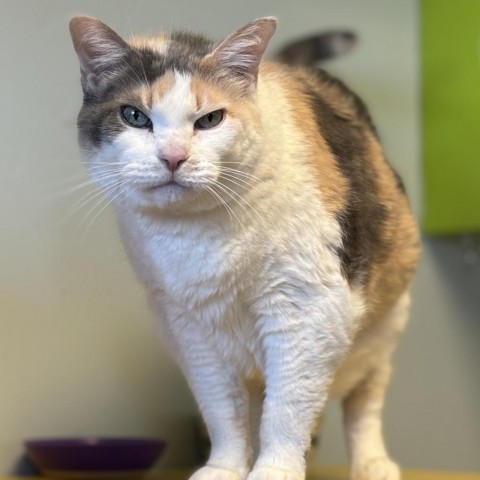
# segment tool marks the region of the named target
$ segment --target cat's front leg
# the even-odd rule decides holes
[[[251,468],[252,453],[248,423],[248,391],[242,378],[228,365],[222,360],[215,344],[202,329],[191,325],[175,338],[176,348],[175,354],[193,392],[200,409],[210,437],[211,445],[211,452],[207,465],[194,473],[190,480],[245,480]]]
[[[306,312],[296,311],[294,319],[280,318],[269,318],[264,320],[267,332],[262,340],[265,359],[264,371],[266,390],[260,432],[261,451],[248,480],[303,480],[305,476],[305,458],[310,446],[312,430],[327,398],[329,388],[334,372],[345,353],[349,342],[340,319],[335,327],[322,327],[322,318],[318,318],[318,312]]]

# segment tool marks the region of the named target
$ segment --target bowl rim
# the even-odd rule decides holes
[[[61,437],[54,436],[50,437],[34,437],[25,439],[23,443],[27,448],[36,447],[68,448],[89,447],[112,447],[155,446],[157,447],[166,446],[167,443],[165,439],[159,437],[101,436],[76,436]]]

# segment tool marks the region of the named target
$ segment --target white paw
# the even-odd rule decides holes
[[[401,473],[398,465],[387,457],[377,457],[379,458],[374,458],[352,465],[351,470],[351,480],[401,480]]]
[[[198,470],[191,476],[189,480],[244,480],[241,476],[234,471],[218,467],[204,466]]]
[[[305,480],[305,476],[304,473],[300,473],[288,470],[274,468],[272,467],[260,467],[254,469],[247,478],[247,480]]]

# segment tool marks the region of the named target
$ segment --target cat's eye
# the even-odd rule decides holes
[[[196,129],[203,130],[214,128],[220,124],[224,118],[225,114],[224,110],[220,109],[211,112],[201,117],[196,121],[194,125]]]
[[[130,125],[137,128],[150,128],[152,124],[150,118],[137,108],[130,106],[121,106],[121,114],[124,120]]]

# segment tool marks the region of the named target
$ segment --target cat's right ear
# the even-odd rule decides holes
[[[69,27],[74,47],[79,59],[82,78],[82,85],[85,91],[89,93],[93,93],[104,86],[110,77],[116,66],[122,62],[131,50],[128,44],[116,33],[109,27],[100,21],[92,17],[84,16],[76,16],[70,22]]]
[[[205,57],[204,62],[208,67],[213,66],[224,70],[225,77],[241,86],[242,90],[250,93],[255,87],[257,79],[260,61],[276,28],[277,20],[273,17],[264,17],[254,21],[237,30],[217,45],[213,51]]]

